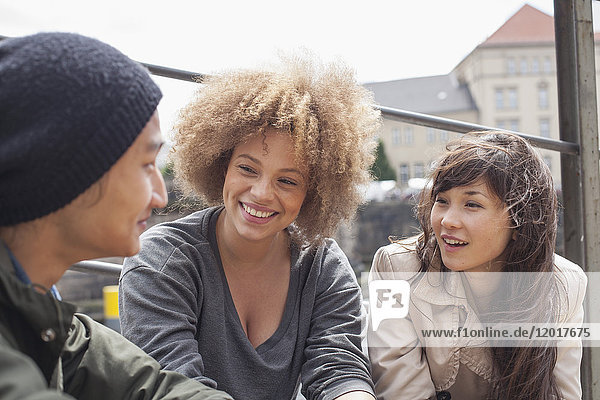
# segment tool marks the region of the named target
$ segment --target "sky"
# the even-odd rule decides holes
[[[284,0],[173,0],[169,1],[147,0],[0,0],[0,36],[18,36],[43,31],[69,31],[91,36],[109,43],[137,61],[208,74],[226,69],[255,67],[276,61],[279,52],[296,52],[306,48],[324,61],[341,60],[355,70],[360,83],[447,74],[479,44],[492,34],[526,3],[548,14],[553,15],[553,0],[427,0],[298,0],[293,2]],[[165,93],[159,108],[162,129],[167,138],[177,112],[191,97],[196,85],[159,77],[156,80]],[[600,2],[593,1],[594,12],[600,21]]]

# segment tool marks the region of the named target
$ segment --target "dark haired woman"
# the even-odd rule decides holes
[[[384,320],[376,330],[368,330],[369,350],[378,399],[427,399],[443,393],[458,399],[545,399],[556,398],[577,399],[581,397],[580,374],[581,340],[577,338],[566,345],[547,343],[486,342],[486,338],[458,338],[458,332],[464,334],[488,324],[513,322],[526,323],[568,323],[579,324],[583,322],[583,301],[587,279],[581,268],[554,253],[557,224],[557,200],[549,170],[535,150],[524,140],[515,135],[498,132],[485,132],[467,135],[451,144],[438,161],[431,175],[431,185],[422,193],[418,207],[418,216],[423,232],[418,238],[395,242],[378,250],[373,263],[371,279],[406,279],[411,286],[408,316],[403,319]],[[427,332],[440,328],[456,333],[442,340],[429,337]]]

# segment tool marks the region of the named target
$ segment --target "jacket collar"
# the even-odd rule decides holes
[[[438,268],[433,268],[429,271],[424,273],[420,273],[421,277],[414,287],[411,295],[432,304],[439,305],[454,305],[458,306],[463,305],[467,306],[467,300],[465,291],[460,274],[460,272],[450,271],[443,272]]]
[[[73,315],[76,309],[73,305],[56,300],[50,292],[43,294],[38,292],[30,285],[23,284],[17,277],[11,260],[4,243],[0,241],[0,311],[0,334],[13,346],[33,359],[40,368],[48,381],[53,371],[63,346],[66,340]]]
[[[459,312],[458,309],[471,310],[461,276],[460,272],[451,271],[441,272],[439,267],[436,266],[426,273],[420,273],[411,295],[423,302],[439,306],[454,306],[454,312]],[[462,363],[478,375],[491,383],[493,366],[491,355],[484,338],[471,338],[466,341],[463,339],[460,347],[452,350]],[[482,327],[476,314],[470,312],[464,324],[470,329],[478,329]],[[444,314],[446,318],[451,318],[448,314]],[[428,317],[434,320],[433,314]]]
[[[5,273],[12,275],[16,277],[16,273],[8,252],[6,244],[0,239],[0,272]]]

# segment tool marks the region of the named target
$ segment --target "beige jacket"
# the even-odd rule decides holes
[[[491,380],[492,367],[490,355],[485,347],[464,346],[464,341],[459,347],[447,342],[443,347],[433,347],[426,345],[433,340],[423,337],[422,329],[433,329],[442,326],[477,328],[479,322],[461,293],[462,282],[458,273],[446,274],[446,282],[442,286],[440,273],[428,275],[428,279],[421,279],[417,282],[412,281],[420,266],[413,249],[399,244],[391,244],[379,249],[375,255],[369,281],[383,279],[402,279],[411,282],[411,296],[407,318],[383,320],[376,331],[369,327],[367,335],[373,378],[378,399],[390,400],[407,399],[427,399],[435,395],[436,391],[446,390],[455,384],[460,364],[488,382]],[[561,322],[583,323],[583,300],[588,279],[579,266],[555,254],[556,276],[565,288],[565,294],[561,298]],[[559,387],[565,399],[581,399],[580,368],[582,353],[581,340],[570,341],[568,347],[558,346],[557,361],[554,372]],[[459,295],[453,296],[448,294],[447,287],[454,287]]]

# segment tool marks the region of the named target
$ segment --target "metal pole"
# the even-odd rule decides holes
[[[95,274],[111,276],[117,278],[119,278],[122,269],[122,265],[105,262],[91,260],[93,261],[82,261],[72,265],[70,268],[71,270],[86,273],[95,273]]]
[[[577,80],[576,45],[574,18],[574,9],[571,1],[554,1],[555,40],[556,52],[559,124],[560,139],[568,142],[579,143],[579,132]],[[580,265],[584,262],[582,239],[583,235],[583,213],[581,185],[581,167],[579,157],[561,153],[561,174],[563,203],[564,207],[563,224],[565,255],[568,259]]]
[[[577,63],[578,111],[578,121],[580,140],[581,173],[583,210],[584,242],[584,260],[585,270],[589,272],[600,272],[600,216],[600,167],[596,83],[595,55],[591,0],[574,0]]]
[[[579,107],[577,47],[574,2],[570,1],[554,0],[554,12],[556,57],[560,139],[580,144]],[[561,174],[563,203],[564,207],[563,224],[565,256],[572,261],[584,267],[585,263],[583,241],[584,236],[581,165],[579,157],[561,153]],[[585,348],[581,368],[582,394],[584,399],[593,399],[591,367],[591,356]]]
[[[581,182],[582,186],[584,267],[586,272],[600,272],[600,204],[600,168],[596,87],[595,55],[591,0],[576,0],[574,4],[576,30],[578,75],[577,84],[579,92],[579,118],[581,154]],[[586,399],[600,399],[600,347],[585,347],[584,353],[582,374]],[[592,310],[590,303],[586,302],[586,311],[598,313],[598,310]]]
[[[205,76],[204,74],[197,73],[189,71],[166,67],[152,64],[144,63],[140,62],[140,64],[144,65],[152,74],[169,78],[181,80],[191,82],[197,83],[201,83]]]
[[[203,74],[190,71],[177,69],[158,65],[141,62],[138,62],[149,70],[151,74],[169,78],[191,82],[197,83],[201,83],[206,76]],[[0,34],[0,41],[11,38]]]
[[[600,230],[600,160],[599,156],[594,43],[591,0],[555,0],[555,29],[559,100],[560,136],[562,140],[579,143],[580,153],[579,160],[566,154],[561,154],[561,167],[565,213],[565,246],[566,256],[581,265],[586,272],[600,271]],[[585,347],[584,351],[581,370],[583,399],[600,399],[600,347]],[[586,315],[593,311],[586,300]]]

